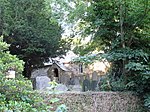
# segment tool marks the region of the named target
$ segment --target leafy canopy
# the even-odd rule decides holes
[[[79,61],[91,63],[94,59],[101,60],[105,59],[111,63],[111,68],[108,74],[110,74],[109,79],[112,86],[112,90],[132,90],[138,92],[141,96],[146,94],[146,102],[145,106],[149,108],[150,100],[149,101],[150,92],[149,94],[150,89],[149,84],[150,86],[150,65],[149,61],[150,55],[150,20],[150,1],[148,0],[81,0],[83,1],[74,2],[76,5],[76,10],[72,11],[70,15],[72,21],[77,21],[77,26],[76,24],[74,28],[75,34],[77,34],[82,38],[78,38],[74,51],[82,56],[83,56],[76,61]],[[90,35],[90,41],[85,44],[81,43]],[[95,51],[99,52],[95,55],[88,55]],[[116,88],[121,84],[121,89]],[[100,53],[101,49],[104,53]]]
[[[69,49],[69,45],[66,41],[61,39],[61,36],[62,30],[60,26],[56,20],[52,17],[52,13],[51,8],[48,2],[43,0],[0,0],[0,35],[3,35],[6,42],[10,43],[10,53],[19,56],[19,58],[24,60],[26,62],[25,67],[28,68],[26,71],[31,69],[31,65],[33,67],[42,65],[44,61],[48,61],[49,57],[54,57],[59,56],[65,54],[68,49]]]

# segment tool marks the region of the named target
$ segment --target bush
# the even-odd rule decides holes
[[[121,78],[117,78],[117,79],[109,75],[106,75],[105,78],[104,77],[101,81],[100,79],[99,87],[101,91],[126,91],[127,90],[126,85],[122,77]]]
[[[143,97],[145,98],[144,101],[145,103],[144,104],[150,111],[150,93],[148,94],[147,94]]]
[[[41,112],[49,111],[51,107],[45,104],[44,105],[43,99],[36,91],[32,91],[32,86],[31,81],[28,80],[24,78],[23,77],[21,74],[23,70],[23,66],[24,62],[18,59],[16,56],[12,55],[7,51],[9,46],[7,43],[3,42],[3,38],[1,36],[0,38],[0,80],[1,78],[0,83],[0,111],[3,112],[7,111],[12,112],[14,111],[19,112],[34,112],[43,111]],[[6,77],[6,73],[8,69],[9,69],[12,68],[16,71],[16,75],[17,75],[16,79],[7,79]]]

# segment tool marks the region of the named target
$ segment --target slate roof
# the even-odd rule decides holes
[[[55,64],[61,69],[64,71],[68,71],[66,72],[71,71],[64,66],[64,65],[57,62],[54,62],[54,64]]]

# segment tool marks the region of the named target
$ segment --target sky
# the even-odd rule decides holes
[[[59,58],[60,62],[64,63],[65,62],[69,62],[73,59],[79,57],[74,53],[72,52],[74,51],[71,51],[67,52],[65,57],[60,59]]]

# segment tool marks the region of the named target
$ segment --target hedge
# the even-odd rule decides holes
[[[143,112],[143,110],[141,110],[141,104],[140,100],[137,96],[130,92],[65,92],[67,93],[55,94],[48,94],[48,93],[44,95],[45,101],[45,103],[50,103],[50,105],[53,105],[54,109],[56,105],[65,104],[68,108],[68,112]],[[50,101],[52,98],[56,98],[60,99],[60,101],[52,104]]]

